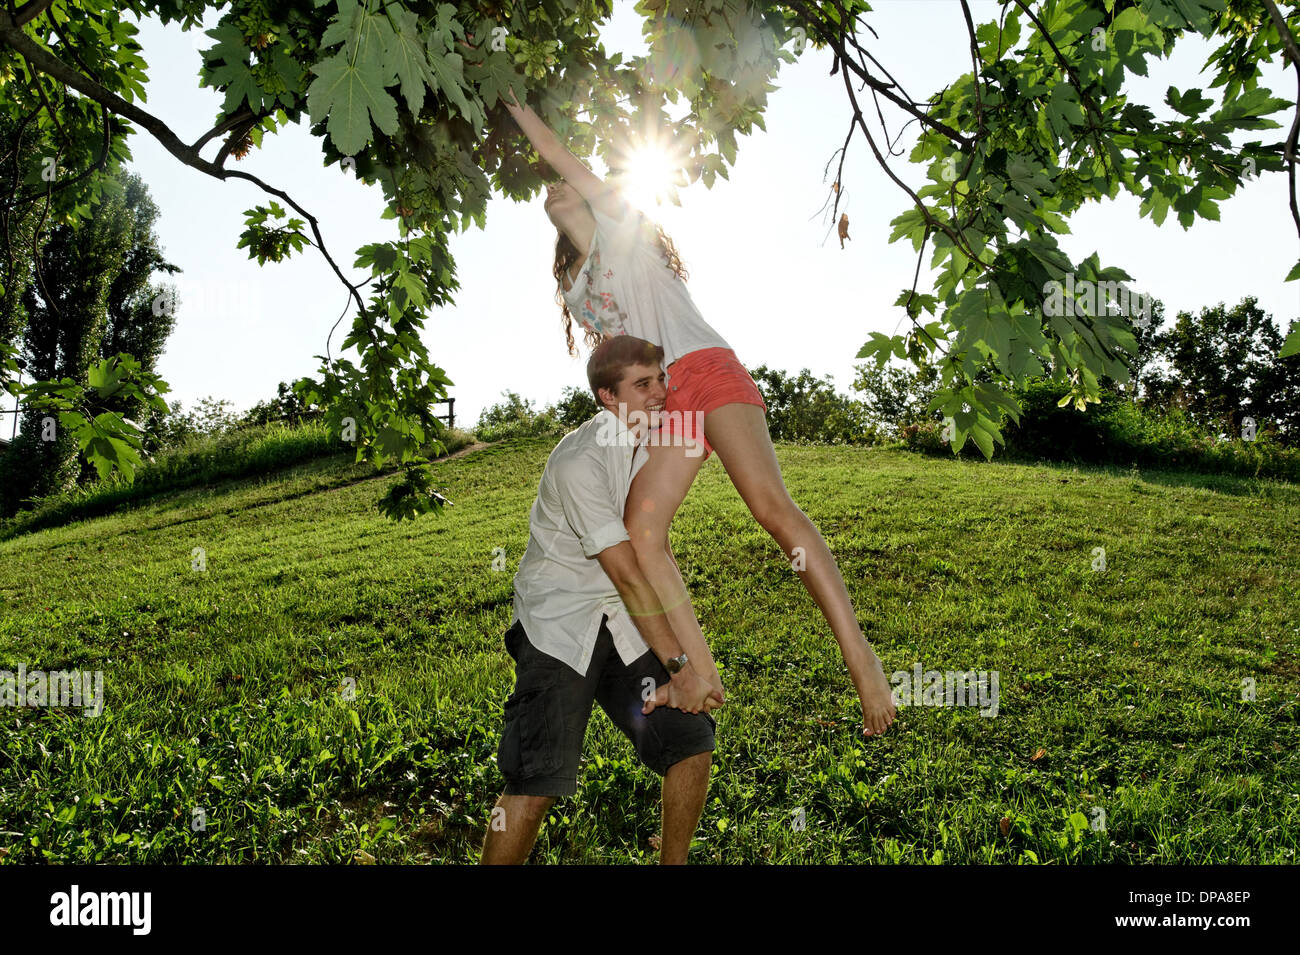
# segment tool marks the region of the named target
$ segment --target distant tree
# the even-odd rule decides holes
[[[1195,421],[1235,437],[1240,437],[1243,417],[1252,417],[1260,430],[1269,423],[1295,428],[1300,369],[1300,356],[1277,358],[1284,337],[1270,317],[1257,307],[1257,299],[1251,295],[1229,310],[1223,303],[1202,309],[1198,315],[1180,311],[1171,329],[1158,335],[1159,349],[1174,371],[1172,383],[1165,386],[1173,403],[1185,407]]]
[[[517,393],[508,390],[501,393],[505,401],[486,408],[481,412],[476,428],[480,429],[493,428],[512,423],[530,421],[536,414],[533,401],[524,399]]]
[[[232,412],[233,403],[225,399],[218,399],[209,396],[198,399],[192,411],[186,411],[180,401],[173,401],[168,412],[152,421],[149,433],[156,450],[166,450],[178,447],[193,439],[219,436],[233,430],[244,423],[239,416]]]
[[[533,401],[524,399],[513,391],[505,391],[501,393],[506,400],[483,410],[474,431],[480,440],[489,442],[516,437],[551,435],[561,435],[566,429],[554,418],[551,407],[539,412],[535,411]]]
[[[20,351],[27,362],[29,377],[86,385],[92,364],[98,361],[108,321],[108,303],[114,277],[124,268],[133,236],[132,214],[121,193],[110,194],[97,209],[97,215],[75,227],[63,224],[54,227],[41,248],[38,273],[23,295],[23,307],[27,320]],[[3,472],[4,513],[13,514],[21,500],[75,488],[81,473],[78,435],[54,413],[28,406],[23,409],[20,435],[7,452],[8,465]]]
[[[302,415],[308,410],[306,405],[286,382],[280,381],[277,386],[277,397],[269,401],[256,403],[240,420],[245,424],[264,424],[271,421],[287,419],[292,420]]]
[[[1137,347],[1134,354],[1123,353],[1122,359],[1129,372],[1129,382],[1123,383],[1106,374],[1099,379],[1100,390],[1120,394],[1132,401],[1141,401],[1149,406],[1163,406],[1169,399],[1169,386],[1171,379],[1159,363],[1162,357],[1162,342],[1160,335],[1164,325],[1164,303],[1157,299],[1152,299],[1146,314],[1135,319],[1132,328]]]
[[[772,440],[836,443],[871,443],[875,436],[866,406],[838,393],[830,377],[816,379],[806,367],[794,378],[785,372],[762,365],[749,371],[763,396],[768,409],[767,420]]]
[[[939,384],[938,368],[922,359],[920,368],[889,366],[883,369],[873,363],[855,365],[856,378],[850,388],[864,396],[861,400],[871,421],[883,432],[897,436],[903,425],[938,416],[936,412],[928,412],[927,407]]]
[[[0,201],[0,233],[9,237],[7,253],[0,255],[0,341],[16,345],[26,325],[27,317],[23,302],[26,292],[34,278],[33,259],[48,236],[48,231],[38,232],[42,211],[37,205],[21,205]],[[39,127],[35,123],[16,120],[0,109],[0,183],[10,184],[20,177],[21,170],[39,167],[42,157],[52,152]]]
[[[178,301],[174,286],[152,282],[154,272],[173,274],[183,271],[164,257],[155,227],[159,211],[141,177],[133,173],[123,173],[120,178],[124,192],[124,202],[130,214],[130,241],[122,268],[111,279],[107,304],[107,322],[100,342],[98,359],[107,359],[122,353],[133,356],[145,372],[155,373],[167,342],[175,328]],[[151,426],[163,413],[135,393],[101,399],[102,410],[119,413],[124,419],[141,424],[145,430],[144,451],[149,455],[158,449],[156,439],[150,436]],[[97,478],[97,470],[83,455],[79,484]]]
[[[1265,428],[1270,420],[1276,422],[1281,442],[1293,447],[1300,447],[1300,355],[1293,354],[1285,358],[1274,356],[1268,368],[1262,375],[1257,388],[1257,400],[1265,420],[1256,422],[1257,429]],[[1291,319],[1286,333],[1288,337],[1300,333],[1300,318]]]
[[[575,386],[565,386],[561,399],[546,410],[566,429],[576,428],[594,416],[600,409],[589,389]]]

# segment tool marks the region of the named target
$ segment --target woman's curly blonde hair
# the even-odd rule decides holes
[[[565,273],[582,255],[563,230],[559,230],[555,250],[553,273],[557,283],[556,300],[561,309],[568,351],[571,356],[578,357],[572,330],[573,317],[564,297],[563,284]],[[657,233],[655,240],[664,259],[665,265],[683,281],[687,280],[688,274],[671,239],[658,223],[653,223]],[[598,332],[588,328],[584,330],[584,343],[592,350],[603,340],[603,336]]]

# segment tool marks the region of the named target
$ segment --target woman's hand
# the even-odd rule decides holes
[[[524,108],[520,104],[514,91],[513,84],[506,89],[509,97],[501,96],[502,102],[509,108],[522,110]],[[465,42],[474,40],[473,34],[466,34],[466,39],[457,41],[458,45],[471,52],[478,53],[478,49],[470,42]],[[465,62],[475,66],[483,65],[483,59],[471,60],[465,56]]]
[[[477,48],[467,41],[473,41],[473,34],[466,34],[466,40],[457,40],[457,43],[467,50],[476,53],[478,52]],[[472,61],[465,57],[464,60],[472,65],[481,65],[483,60]]]

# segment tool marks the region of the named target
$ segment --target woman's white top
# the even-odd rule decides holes
[[[585,262],[570,290],[563,293],[572,314],[585,327],[606,336],[630,334],[663,347],[665,368],[684,355],[703,348],[731,347],[703,318],[687,290],[686,285],[669,266],[656,241],[656,227],[639,211],[622,199],[622,218],[614,219],[592,206],[596,224]]]

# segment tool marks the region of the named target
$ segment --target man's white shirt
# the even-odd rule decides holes
[[[603,613],[615,647],[624,664],[629,664],[649,650],[614,586],[596,558],[600,552],[630,538],[624,524],[624,509],[632,479],[648,458],[644,436],[640,443],[615,413],[603,408],[597,415],[563,437],[550,454],[530,514],[530,539],[514,578],[514,619],[521,622],[533,647],[563,662],[585,676],[598,635]]]

